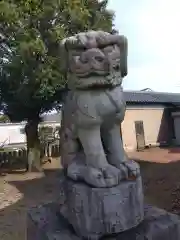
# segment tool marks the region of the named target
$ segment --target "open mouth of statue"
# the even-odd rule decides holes
[[[73,71],[70,71],[75,74],[79,77],[83,77],[98,76],[105,76],[109,75],[109,70],[96,69],[92,68],[87,68],[89,69],[85,68],[87,69],[83,69],[83,72],[82,69],[73,69]]]

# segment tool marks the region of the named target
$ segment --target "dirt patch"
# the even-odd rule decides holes
[[[26,226],[27,210],[32,206],[34,206],[52,201],[56,201],[59,197],[59,182],[60,166],[58,158],[51,163],[46,165],[44,174],[35,173],[29,174],[20,173],[16,174],[9,174],[6,176],[0,178],[0,240],[26,240],[26,234],[27,224]],[[140,161],[141,170],[143,181],[146,202],[153,204],[157,206],[168,210],[169,211],[180,214],[180,162],[170,162],[166,164],[162,163],[152,163]],[[160,159],[163,163],[164,160]]]
[[[175,162],[180,160],[180,148],[178,147],[173,147],[169,148],[155,148],[145,149],[144,151],[134,152],[129,152],[128,155],[131,159],[132,158],[142,161],[158,163],[166,163]]]
[[[146,202],[150,203],[164,209],[177,214],[180,214],[180,173],[179,175],[180,167],[180,162],[178,161],[179,162],[174,162],[166,164],[160,163],[146,163],[140,162],[142,178],[143,179],[144,189],[145,198]]]
[[[27,227],[26,223],[27,217],[27,211],[30,207],[49,202],[54,201],[59,197],[59,182],[60,166],[58,158],[51,163],[45,166],[45,173],[24,173],[23,171],[20,173],[7,174],[6,176],[0,178],[0,240],[27,240],[26,233]]]
[[[179,172],[180,166],[180,147],[172,147],[170,148],[155,148],[147,149],[143,151],[139,152],[128,153],[129,157],[136,160],[140,163],[141,168],[141,172],[143,180],[145,197],[146,202],[148,202],[157,206],[165,209],[176,214],[180,214],[180,176]]]

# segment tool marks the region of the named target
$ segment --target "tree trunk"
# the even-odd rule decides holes
[[[37,120],[31,120],[26,124],[25,128],[27,143],[27,169],[30,173],[31,172],[33,167],[35,167],[38,171],[42,171],[41,161],[40,152],[40,142],[38,134],[38,127],[39,121]]]

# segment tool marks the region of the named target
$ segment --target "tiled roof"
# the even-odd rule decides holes
[[[150,89],[143,89],[145,90],[137,91],[125,91],[124,89],[124,97],[127,103],[138,104],[144,103],[144,104],[148,103],[157,104],[166,104],[179,105],[180,107],[180,93],[173,93],[157,92],[153,91]],[[61,97],[63,93],[63,95],[66,96],[67,92],[66,90],[65,90],[61,92]]]
[[[165,93],[155,92],[137,91],[124,91],[124,96],[127,103],[149,103],[169,104],[180,105],[180,94],[178,93]]]

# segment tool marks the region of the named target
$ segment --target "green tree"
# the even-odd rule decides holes
[[[6,123],[10,122],[10,120],[8,116],[3,114],[0,114],[0,123]]]
[[[1,74],[0,88],[2,101],[5,103],[4,107],[4,111],[12,121],[20,121],[27,120],[26,131],[28,151],[34,152],[38,152],[40,148],[40,142],[38,136],[38,125],[41,120],[40,114],[51,109],[55,101],[59,101],[61,97],[61,92],[66,82],[65,76],[60,71],[60,64],[64,57],[59,55],[59,43],[63,38],[79,32],[91,29],[96,30],[102,29],[109,32],[113,30],[113,12],[107,10],[107,0],[99,2],[98,0],[7,0],[0,0],[0,32],[5,36],[5,40],[11,50],[8,55],[8,61],[3,62]],[[6,53],[1,51],[0,56]],[[37,163],[40,160],[36,159]]]

